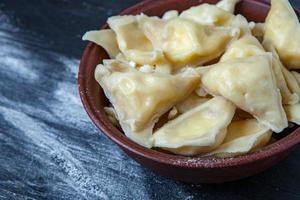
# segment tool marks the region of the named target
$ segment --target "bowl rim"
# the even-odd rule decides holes
[[[244,165],[262,160],[268,157],[275,156],[288,150],[300,143],[300,126],[290,134],[275,142],[270,144],[258,151],[235,157],[222,158],[214,157],[187,157],[165,153],[144,147],[132,141],[108,121],[107,117],[103,117],[103,113],[93,109],[93,98],[89,95],[90,91],[88,85],[88,78],[86,78],[90,66],[85,66],[88,61],[88,56],[91,52],[96,50],[97,46],[90,41],[84,50],[84,51],[80,61],[78,76],[78,84],[79,94],[83,105],[88,115],[96,126],[104,134],[122,148],[141,157],[143,157],[156,162],[180,168],[189,168],[193,169],[206,168],[223,168]],[[165,1],[145,0],[130,7],[122,11],[120,15],[130,14],[139,11],[141,6],[151,6],[155,7],[166,2]],[[265,1],[255,0],[245,0],[266,6],[271,4]],[[107,24],[104,24],[101,29],[107,28]],[[199,4],[203,3],[203,1],[199,0]],[[178,1],[176,0],[166,0],[169,1]],[[297,9],[296,12],[300,13]]]

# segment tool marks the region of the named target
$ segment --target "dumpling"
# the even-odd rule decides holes
[[[148,39],[149,39],[152,44],[154,49],[162,51],[163,39],[164,29],[166,25],[167,21],[161,19],[157,17],[149,17],[145,15],[141,15],[137,16],[137,19],[139,27],[143,32]]]
[[[224,26],[234,28],[237,32],[242,34],[247,33],[251,33],[251,31],[249,27],[248,22],[244,16],[240,15],[236,15],[236,16],[229,12],[223,9],[218,7],[215,5],[205,3],[198,6],[192,7],[189,9],[182,12],[179,17],[181,18],[190,20],[198,23],[202,25],[211,26]],[[223,2],[224,5],[227,2]]]
[[[269,54],[259,56],[255,56],[246,58],[242,58],[219,63],[215,65],[207,72],[203,76],[201,81],[205,89],[212,94],[223,96],[234,103],[238,107],[251,114],[261,123],[278,133],[288,126],[286,115],[282,107],[281,96],[276,85],[271,65],[272,65],[272,56]]]
[[[224,10],[233,14],[234,13],[236,4],[241,0],[223,0],[219,1],[216,5],[218,7]]]
[[[219,147],[206,155],[213,155],[223,157],[235,156],[247,153],[250,151],[256,150],[266,145],[270,140],[272,135],[272,131],[259,123],[256,119],[251,119],[247,120],[238,121],[234,122],[229,125],[226,136],[223,143]]]
[[[164,125],[164,126],[154,133],[153,140],[154,147],[158,147],[163,148],[171,152],[182,155],[187,155],[189,156],[207,152],[221,144],[226,134],[227,127],[230,123],[234,114],[235,108],[233,104],[222,97],[214,97],[214,98],[184,113],[178,117]]]
[[[161,115],[167,112],[172,106],[188,97],[198,85],[201,79],[194,69],[188,68],[176,75],[157,73],[143,73],[123,63],[112,60],[104,62],[104,65],[98,65],[95,72],[95,77],[103,89],[106,95],[112,104],[116,111],[118,119],[122,128],[126,135],[134,141],[146,147],[151,147],[152,145],[149,139],[151,135],[155,123]]]
[[[206,97],[201,97],[194,93],[192,93],[189,97],[181,102],[180,102],[175,106],[179,114],[180,113],[184,113],[198,106],[199,105],[204,103],[210,100],[212,98]]]
[[[187,65],[199,65],[214,59],[220,56],[225,50],[228,43],[233,39],[234,35],[230,29],[220,28],[209,28],[188,20],[178,18],[168,22],[165,28],[165,31],[163,35],[165,41],[163,45],[163,49],[165,53],[167,58],[175,65],[179,66],[179,67]]]
[[[106,29],[106,30],[95,31],[91,31],[87,32],[83,35],[82,40],[87,40],[95,43],[103,47],[108,54],[110,58],[115,58],[120,52],[116,38],[116,37],[115,33],[111,30],[110,29]]]
[[[158,63],[164,62],[165,60],[163,52],[154,50],[154,48],[150,40],[146,36],[144,32],[140,29],[138,21],[136,16],[115,16],[109,18],[107,22],[112,30],[116,33],[118,44],[121,51],[127,59],[141,65],[148,64],[152,65]]]
[[[232,42],[225,53],[221,58],[220,61],[223,62],[228,60],[232,60],[238,58],[242,58],[254,56],[258,55],[262,55],[266,54],[266,52],[264,48],[257,39],[253,36],[249,34],[247,34],[237,40]],[[292,104],[296,103],[299,99],[298,95],[296,94],[292,94],[288,87],[281,69],[283,67],[279,60],[277,58],[275,54],[273,57],[272,63],[272,67],[276,81],[276,84],[280,91],[282,96],[282,100],[284,104]],[[268,44],[265,44],[266,47],[271,51],[271,50]],[[272,52],[273,54],[277,52]]]
[[[177,10],[170,10],[166,12],[165,12],[162,18],[164,20],[170,20],[175,18],[179,16],[179,14]]]
[[[288,105],[284,106],[284,108],[285,110],[289,121],[296,123],[298,125],[300,125],[300,103],[293,105]]]
[[[290,69],[300,69],[300,25],[296,14],[293,9],[288,0],[271,0],[271,9],[267,17],[265,25],[265,36],[264,40],[272,42],[277,51],[279,55],[281,60],[286,67]]]
[[[262,46],[257,39],[253,36],[249,34],[247,34],[237,40],[232,42],[228,48],[225,53],[221,58],[220,61],[223,62],[228,60],[232,60],[238,58],[242,58],[259,55],[265,54],[266,52]]]
[[[192,7],[182,12],[179,16],[181,18],[190,20],[194,21],[203,25],[214,26],[222,26],[232,19],[233,15],[230,13],[220,8],[219,8],[215,5],[205,3],[198,6]]]

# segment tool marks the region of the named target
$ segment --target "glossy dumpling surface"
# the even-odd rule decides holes
[[[121,126],[127,136],[136,142],[144,146],[150,147],[152,146],[148,138],[151,136],[153,127],[159,117],[170,109],[177,103],[189,96],[197,86],[199,84],[200,78],[194,69],[188,68],[182,72],[176,75],[172,75],[159,73],[144,73],[122,63],[112,60],[113,61],[108,61],[103,65],[98,65],[95,72],[95,79],[99,82],[105,93],[115,109]]]
[[[175,65],[183,66],[188,65],[197,65],[202,64],[220,56],[225,50],[228,44],[234,36],[232,33],[231,29],[221,28],[214,28],[206,27],[189,20],[177,18],[176,19],[169,21],[166,26],[164,34],[164,40],[163,49],[168,59]]]
[[[115,16],[109,18],[107,22],[112,30],[116,33],[118,44],[121,51],[127,59],[141,65],[148,64],[155,64],[163,61],[164,59],[163,52],[155,50],[152,43],[148,38],[140,27],[139,28],[138,17],[136,16]]]
[[[145,15],[138,15],[137,18],[139,27],[143,32],[148,39],[149,39],[152,44],[154,49],[158,50],[162,50],[163,40],[164,29],[166,25],[167,21],[159,18],[157,17],[149,17]]]
[[[154,146],[163,148],[175,153],[185,155],[193,155],[209,151],[219,145],[223,140],[226,134],[226,129],[232,119],[236,107],[230,102],[222,97],[214,97],[214,98],[188,111],[166,124],[156,132],[153,134],[153,142]]]
[[[229,60],[233,60],[237,58],[243,58],[260,55],[265,55],[266,53],[265,49],[264,48],[260,43],[257,38],[249,34],[247,34],[237,40],[232,42],[225,53],[221,58],[220,60],[221,62]],[[269,44],[265,44],[265,45],[269,51],[270,50],[273,54],[272,63],[272,67],[276,82],[276,84],[280,91],[282,96],[282,100],[284,104],[292,104],[296,103],[299,99],[298,95],[291,92],[288,87],[283,74],[282,70],[283,66],[277,56],[276,52],[273,52],[271,46]]]
[[[269,142],[272,134],[272,131],[259,123],[256,119],[249,119],[247,120],[237,121],[230,124],[228,128],[226,136],[223,143],[216,149],[207,155],[216,155],[222,157],[235,156],[243,154],[255,150],[264,146]]]
[[[104,48],[106,52],[107,52],[110,58],[115,58],[120,52],[116,38],[116,35],[112,30],[108,29],[106,30],[94,31],[90,31],[86,32],[82,38],[83,40],[87,40],[95,43]]]
[[[194,21],[203,25],[207,25],[212,26],[212,25],[217,26],[221,26],[227,23],[232,19],[233,15],[230,13],[222,9],[217,7],[216,5],[208,4],[205,3],[198,6],[192,7],[184,11],[180,14],[180,18],[188,19]]]
[[[224,55],[222,56],[220,60],[221,62],[238,58],[242,58],[259,55],[267,53],[257,39],[253,36],[249,34],[245,35],[236,41],[233,41],[226,51]]]
[[[281,60],[287,68],[292,69],[300,69],[300,26],[299,21],[296,14],[293,9],[288,0],[271,0],[271,9],[267,17],[265,25],[265,40],[271,41],[274,46],[278,52]]]
[[[234,5],[228,6],[228,2],[230,2],[230,0],[225,1],[221,2],[220,2],[219,6],[214,5],[205,3],[198,6],[192,7],[189,9],[182,12],[179,17],[182,18],[190,20],[206,26],[217,26],[230,27],[234,29],[240,34],[249,33],[252,31],[249,29],[248,22],[244,16],[240,15],[234,15],[230,12],[218,7],[221,7],[227,7],[228,9],[232,9],[228,7],[233,7],[234,7]]]
[[[259,56],[254,56],[246,58],[242,58],[216,64],[207,72],[202,76],[202,83],[206,90],[213,94],[223,96],[233,102],[236,106],[253,115],[258,121],[276,132],[280,132],[287,127],[287,119],[284,111],[282,105],[280,92],[276,85],[276,84],[272,69],[272,56],[269,54]]]

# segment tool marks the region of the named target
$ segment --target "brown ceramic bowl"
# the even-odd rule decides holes
[[[108,56],[102,48],[90,42],[84,51],[81,61],[79,71],[78,80],[80,95],[84,106],[88,114],[96,126],[108,137],[117,144],[131,157],[142,165],[152,170],[156,173],[167,177],[187,182],[200,183],[217,183],[236,180],[256,174],[265,170],[281,160],[288,155],[291,150],[300,142],[300,128],[292,130],[287,130],[288,134],[283,138],[259,151],[241,156],[230,158],[210,158],[188,157],[179,156],[161,152],[141,146],[130,140],[120,131],[112,125],[106,116],[103,108],[108,102],[102,90],[94,78],[94,72],[96,65],[102,62],[102,60]],[[121,15],[128,14],[138,14],[142,12],[148,15],[152,15],[161,16],[164,12],[174,9],[180,11],[202,3],[216,3],[218,0],[166,0],[162,1],[148,0],[131,7],[122,12]],[[242,0],[237,7],[237,13],[241,13],[250,21],[260,22],[264,21],[270,7],[269,4],[260,0]]]

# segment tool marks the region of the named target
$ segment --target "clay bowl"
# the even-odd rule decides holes
[[[237,157],[229,158],[210,158],[186,157],[174,155],[143,147],[130,140],[120,131],[112,125],[106,116],[103,108],[108,102],[102,90],[94,78],[94,72],[96,65],[102,62],[102,60],[108,56],[102,48],[90,42],[84,51],[80,64],[78,80],[80,95],[85,109],[96,126],[109,138],[116,143],[131,157],[143,166],[150,169],[156,173],[170,178],[180,180],[185,182],[202,183],[217,183],[231,181],[254,175],[267,169],[287,156],[290,152],[300,141],[300,128],[285,131],[289,134],[274,143],[256,152]],[[148,0],[135,5],[123,11],[120,15],[129,14],[138,14],[142,12],[148,15],[152,15],[161,16],[165,11],[173,9],[180,11],[202,3],[216,3],[218,0],[166,0],[162,1]],[[242,0],[237,7],[237,13],[241,13],[250,21],[260,22],[264,21],[270,7],[269,3],[258,0]]]

